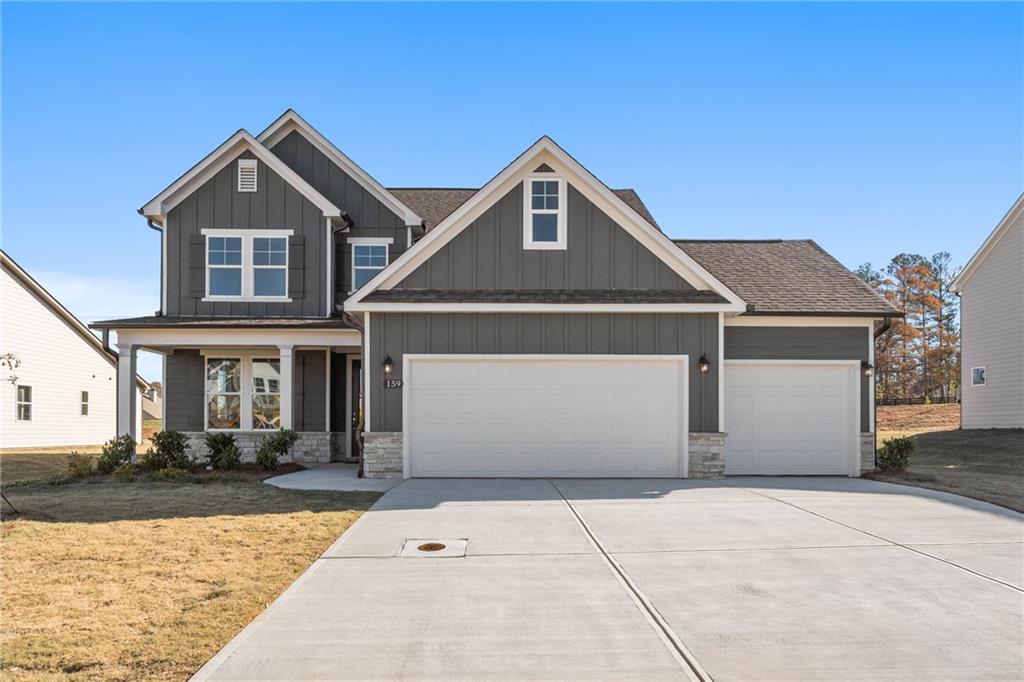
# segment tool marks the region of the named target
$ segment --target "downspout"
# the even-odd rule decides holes
[[[878,465],[877,461],[878,439],[877,435],[878,427],[877,413],[878,403],[877,398],[874,401],[874,409],[875,413],[874,418],[875,430],[873,434],[874,444],[874,465],[876,469]],[[882,326],[873,334],[873,341],[878,339],[881,335],[887,332],[892,326],[892,316],[884,316]],[[877,353],[875,357],[877,364]],[[877,376],[877,366],[876,368],[876,378]]]
[[[161,248],[160,253],[160,307],[156,315],[163,316],[164,312],[163,308],[164,294],[164,280],[165,276],[164,269],[164,255],[163,250],[164,246],[163,231],[163,227],[156,224],[151,218],[147,218],[147,226],[161,234],[160,244]]]

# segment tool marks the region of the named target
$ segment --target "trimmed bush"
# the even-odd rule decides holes
[[[106,442],[101,450],[101,454],[97,461],[96,466],[97,471],[102,474],[110,474],[123,464],[129,463],[135,458],[136,444],[130,434],[124,434]]]
[[[238,448],[233,433],[211,432],[206,434],[205,442],[209,452],[209,465],[214,469],[224,470],[236,468],[241,464],[241,454]]]
[[[298,439],[298,435],[294,431],[286,429],[282,429],[263,438],[256,456],[256,463],[265,470],[271,470],[278,466],[280,457],[287,455],[291,448]]]
[[[194,463],[192,459],[186,450],[187,438],[184,434],[171,430],[164,430],[153,435],[152,444],[143,457],[142,462],[144,468],[150,471],[157,471],[168,468],[185,469],[191,469]]]
[[[78,480],[85,478],[92,473],[92,457],[76,452],[71,452],[68,456],[68,469],[67,476],[69,479]]]
[[[903,437],[901,438],[894,438],[883,441],[883,447],[877,450],[877,458],[878,466],[883,470],[887,470],[900,471],[905,470],[909,463],[910,457],[914,447],[914,441],[910,438]]]

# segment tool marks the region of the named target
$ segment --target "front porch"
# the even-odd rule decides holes
[[[245,461],[253,461],[263,438],[279,428],[294,430],[299,437],[291,452],[291,460],[306,463],[358,461],[356,435],[361,428],[362,398],[360,331],[339,320],[308,320],[305,326],[294,321],[254,320],[251,327],[230,323],[197,327],[199,320],[171,327],[117,328],[119,355],[118,389],[123,390],[124,377],[133,377],[138,350],[152,351],[164,356],[164,428],[188,435],[190,453],[202,462],[208,454],[204,439],[209,432],[232,433]],[[118,402],[118,433],[135,436],[134,403]]]

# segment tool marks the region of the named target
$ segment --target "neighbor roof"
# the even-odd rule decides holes
[[[428,231],[442,221],[457,208],[477,192],[476,188],[389,188],[389,192],[423,218]],[[613,193],[652,225],[660,228],[639,196],[634,189],[613,189]]]
[[[902,313],[811,240],[675,240],[676,244],[748,303],[750,314],[845,314],[849,315],[902,316]]]

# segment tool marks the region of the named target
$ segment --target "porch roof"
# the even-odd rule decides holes
[[[164,328],[187,329],[245,328],[268,329],[293,328],[314,329],[357,329],[342,317],[318,318],[303,318],[229,317],[212,317],[166,316],[154,315],[139,317],[98,321],[90,324],[91,328],[103,330],[108,329],[145,329]]]

